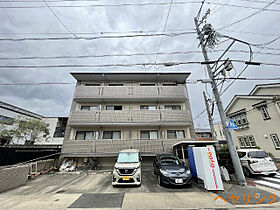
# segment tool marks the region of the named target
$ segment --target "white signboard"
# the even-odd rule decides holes
[[[195,162],[197,173],[198,178],[204,181],[204,187],[208,190],[224,190],[219,167],[216,156],[214,147],[212,146],[208,146],[206,147],[193,147],[193,151]]]

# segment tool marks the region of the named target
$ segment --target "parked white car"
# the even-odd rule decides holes
[[[136,185],[140,186],[141,184],[141,158],[139,150],[133,149],[128,149],[120,152],[119,153],[117,160],[115,164],[114,169],[112,176],[112,184],[113,186],[118,185]]]
[[[243,170],[245,176],[256,175],[267,175],[272,176],[276,175],[277,171],[277,167],[276,167],[274,162],[272,159],[265,151],[257,149],[239,149],[241,150],[237,150],[238,155],[240,159]]]

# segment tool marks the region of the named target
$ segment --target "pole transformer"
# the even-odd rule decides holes
[[[223,107],[219,92],[215,81],[214,79],[214,75],[212,71],[211,67],[209,63],[209,60],[204,42],[204,37],[202,33],[199,28],[199,24],[196,16],[194,19],[196,29],[200,43],[200,44],[205,61],[205,62],[210,80],[211,80],[211,84],[216,103],[222,123],[223,131],[226,137],[229,150],[233,164],[237,180],[240,185],[247,185],[247,184],[240,162],[235,146],[233,142],[231,134],[228,129],[226,121],[226,116]]]

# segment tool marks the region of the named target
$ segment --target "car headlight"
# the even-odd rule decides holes
[[[190,170],[186,170],[186,174],[189,174],[187,175],[191,174]]]
[[[165,175],[169,175],[169,172],[164,170],[160,169],[161,174],[167,176]]]

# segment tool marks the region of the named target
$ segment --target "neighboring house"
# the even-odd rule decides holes
[[[231,101],[225,110],[227,117],[232,119],[238,127],[238,130],[231,132],[235,145],[241,148],[254,148],[259,147],[264,150],[273,154],[275,158],[280,158],[280,83],[275,83],[271,84],[264,84],[256,85],[252,91],[247,95],[236,95]]]
[[[227,144],[227,141],[223,131],[222,123],[220,122],[216,122],[218,123],[214,123],[214,127],[215,137],[218,142],[218,144],[223,145],[223,144]]]
[[[173,152],[173,145],[185,141],[195,141],[195,135],[187,89],[185,81],[191,73],[108,73],[104,72],[97,73],[70,73],[77,81],[73,100],[69,118],[62,149],[62,158],[71,158],[81,161],[86,157],[97,158],[103,159],[103,166],[106,162],[111,165],[119,151],[128,148],[139,149],[142,155],[151,157],[160,152]]]
[[[0,101],[0,121],[5,122],[5,126],[6,126],[11,129],[11,120],[17,117],[22,117],[40,119],[44,121],[48,124],[49,124],[49,129],[50,135],[48,139],[42,138],[37,142],[35,142],[35,145],[62,145],[64,137],[65,130],[68,118],[62,117],[42,117],[44,116],[29,111],[15,106],[4,102]],[[13,138],[8,137],[4,139],[0,139],[0,145],[13,144],[19,144],[21,145],[26,143],[22,140],[20,140]]]
[[[196,128],[195,131],[196,135],[196,139],[199,141],[213,141],[213,139],[212,134],[210,129],[208,129]]]

